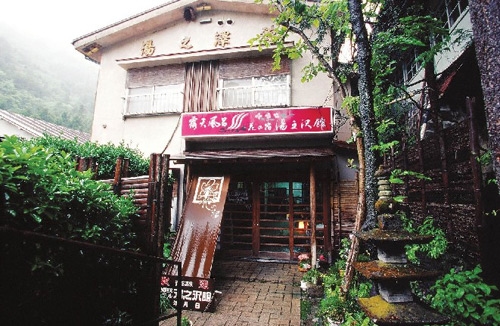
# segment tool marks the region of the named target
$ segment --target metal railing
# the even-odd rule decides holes
[[[183,93],[180,91],[167,91],[153,94],[129,95],[126,98],[124,113],[125,116],[142,115],[150,115],[168,113],[181,113],[183,105]]]
[[[290,87],[286,84],[280,84],[276,85],[246,86],[219,88],[218,101],[218,109],[243,108],[263,107],[280,106],[288,106],[290,103]]]
[[[42,247],[44,244],[57,248],[72,248],[81,251],[88,251],[96,253],[99,255],[107,254],[115,257],[118,256],[133,260],[133,259],[154,264],[162,264],[159,268],[163,268],[163,264],[170,265],[174,265],[180,280],[176,287],[177,293],[181,293],[181,288],[182,278],[181,273],[182,267],[180,262],[165,259],[161,257],[152,256],[136,252],[123,250],[91,243],[68,239],[35,232],[26,230],[21,230],[6,226],[0,226],[0,231],[2,239],[6,242],[10,239],[16,238],[35,243],[40,243]],[[171,318],[177,318],[177,325],[180,326],[182,319],[182,296],[180,296],[178,304],[174,307],[175,313],[164,315],[160,315],[134,324],[137,325],[156,325],[159,321]],[[153,293],[159,297],[160,293],[160,280],[152,285],[153,290],[148,293]],[[1,268],[7,269],[10,267],[5,265]],[[147,280],[144,284],[151,284]],[[158,308],[153,310],[159,311],[159,306]]]

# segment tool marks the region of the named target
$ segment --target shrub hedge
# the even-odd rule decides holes
[[[129,176],[134,176],[147,175],[149,167],[149,159],[144,157],[143,153],[137,149],[131,148],[122,143],[118,145],[114,145],[110,143],[104,144],[100,144],[93,142],[78,143],[76,140],[71,140],[45,135],[46,136],[30,139],[28,142],[33,145],[38,146],[42,146],[45,148],[52,148],[60,152],[68,153],[71,157],[93,158],[98,164],[97,178],[102,179],[113,178],[116,161],[118,157],[128,158],[130,163],[129,166]]]
[[[70,154],[32,142],[22,141],[14,137],[7,137],[0,144],[0,225],[3,229],[0,258],[0,270],[2,305],[0,316],[3,325],[53,325],[64,324],[79,325],[126,324],[133,321],[140,305],[135,304],[141,292],[140,277],[149,270],[146,262],[97,251],[93,251],[12,234],[4,229],[12,229],[34,232],[116,248],[137,251],[136,236],[132,227],[132,219],[136,214],[137,209],[130,199],[114,195],[107,184],[93,180],[90,172],[76,172],[74,157]]]

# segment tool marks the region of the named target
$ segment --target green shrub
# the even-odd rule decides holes
[[[306,299],[302,299],[300,302],[300,317],[302,321],[307,319],[311,313],[312,309],[312,302]]]
[[[2,209],[1,214],[4,224],[21,229],[26,229],[66,238],[80,240],[123,249],[134,249],[135,235],[132,231],[132,218],[137,213],[137,208],[130,199],[114,195],[107,184],[93,180],[90,172],[79,172],[75,170],[74,162],[70,155],[58,152],[53,149],[20,141],[13,136],[0,143],[0,172]]]
[[[302,280],[313,284],[317,284],[322,278],[322,274],[316,268],[312,268],[303,274]]]
[[[423,244],[414,244],[405,246],[408,260],[415,264],[420,264],[420,260],[419,255],[423,255],[432,259],[436,259],[442,256],[446,252],[448,245],[445,232],[434,224],[434,219],[430,216],[426,217],[421,225],[417,227],[414,226],[412,221],[404,216],[401,217],[406,231],[423,235],[429,235],[434,237],[429,243]]]
[[[34,145],[42,146],[45,148],[52,148],[60,152],[68,153],[71,157],[93,158],[98,164],[98,169],[97,173],[98,179],[114,178],[114,171],[117,158],[121,157],[129,159],[129,176],[134,176],[147,175],[149,168],[149,159],[144,156],[138,149],[133,149],[121,143],[117,146],[110,143],[104,144],[100,144],[92,142],[79,143],[75,140],[71,140],[45,135],[45,136],[31,139],[28,142]]]
[[[372,321],[363,312],[357,302],[357,298],[370,296],[371,283],[358,274],[355,274],[348,293],[344,294],[341,290],[341,286],[343,281],[343,277],[339,271],[339,267],[344,267],[347,256],[347,251],[350,245],[349,238],[342,242],[341,254],[335,265],[330,268],[328,272],[322,275],[325,296],[320,302],[318,314],[324,321],[328,318],[334,321],[342,321],[342,325],[374,325]]]
[[[435,293],[431,293],[427,298],[433,308],[450,317],[452,321],[450,325],[496,325],[500,324],[500,301],[492,293],[499,290],[496,287],[485,283],[480,275],[483,269],[478,265],[472,270],[468,270],[458,271],[452,268],[449,273],[440,278],[431,289]]]
[[[147,273],[147,264],[143,261],[101,251],[38,238],[20,236],[12,232],[4,232],[0,244],[0,279],[9,281],[0,283],[0,292],[6,299],[0,313],[0,320],[6,325],[35,323],[41,325],[70,324],[77,320],[81,325],[116,324],[132,318],[137,305],[131,304],[137,297],[140,291],[138,280]],[[114,195],[107,184],[93,180],[90,172],[79,172],[75,170],[74,160],[70,155],[12,137],[7,137],[0,145],[0,225],[24,232],[28,231],[55,237],[81,241],[121,249],[137,251],[136,237],[131,220],[137,216],[137,209],[131,199]]]

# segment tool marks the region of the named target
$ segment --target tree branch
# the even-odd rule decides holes
[[[328,72],[329,78],[333,79],[335,83],[340,87],[343,99],[347,93],[343,84],[338,77],[335,72],[335,70],[331,64],[326,60],[324,55],[321,54],[316,46],[315,46],[304,32],[304,31],[294,26],[292,26],[288,23],[282,23],[282,27],[283,26],[287,28],[294,33],[300,36],[314,56],[323,66]]]

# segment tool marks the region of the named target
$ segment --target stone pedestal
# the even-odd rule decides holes
[[[407,262],[404,246],[413,243],[428,243],[432,237],[411,234],[403,231],[374,229],[370,231],[357,233],[356,236],[361,240],[370,242],[377,246],[378,259],[374,261],[355,263],[354,268],[361,274],[375,283],[380,294],[376,297],[360,299],[358,301],[365,313],[379,325],[391,324],[405,325],[446,324],[448,318],[419,305],[414,300],[410,285],[410,281],[434,279],[438,276],[438,272],[426,270]]]

